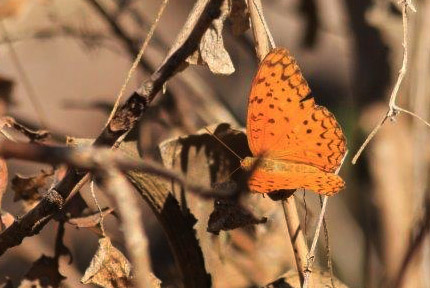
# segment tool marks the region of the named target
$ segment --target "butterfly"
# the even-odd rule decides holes
[[[331,112],[325,107],[316,105],[310,89],[295,60],[285,48],[274,48],[262,61],[253,80],[249,96],[247,122],[247,136],[250,149],[254,157],[247,157],[241,161],[241,165],[246,171],[257,165],[247,182],[252,192],[267,193],[278,190],[305,188],[324,195],[332,195],[344,188],[345,184],[341,177],[334,173],[339,166],[346,152],[346,140],[340,126]]]

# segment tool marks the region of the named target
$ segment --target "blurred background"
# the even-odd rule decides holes
[[[289,49],[298,62],[318,104],[328,107],[336,116],[346,135],[349,153],[340,174],[346,180],[347,188],[329,201],[327,217],[331,252],[335,275],[350,287],[379,287],[384,280],[394,278],[414,238],[419,232],[426,213],[425,204],[428,200],[428,174],[429,170],[428,127],[409,115],[401,114],[392,121],[387,121],[366,149],[356,165],[351,165],[351,159],[370,132],[388,110],[388,99],[402,63],[403,50],[402,45],[403,32],[401,8],[396,1],[382,0],[273,0],[263,2],[264,15],[277,45]],[[30,127],[48,129],[58,140],[67,135],[82,138],[95,138],[102,129],[129,69],[157,13],[160,0],[81,0],[77,1],[57,0],[1,0],[0,11],[3,28],[0,34],[0,116],[9,115]],[[166,94],[158,96],[138,128],[146,135],[140,142],[143,158],[159,159],[157,146],[164,140],[194,133],[206,125],[227,121],[238,127],[245,126],[248,90],[258,64],[251,30],[237,36],[227,21],[223,33],[225,45],[236,70],[230,75],[214,75],[207,67],[192,66],[169,81]],[[215,287],[251,287],[268,283],[295,266],[280,205],[268,204],[261,216],[268,216],[270,227],[260,233],[276,232],[276,242],[254,244],[256,261],[222,265],[207,265]],[[417,13],[409,13],[409,66],[398,96],[398,105],[430,120],[430,0],[414,1]],[[195,0],[170,1],[136,73],[129,84],[125,95],[130,95],[160,64],[184,24]],[[37,236],[26,239],[23,244],[10,250],[0,258],[0,277],[10,276],[16,286],[40,254],[52,255],[56,224],[52,222]],[[64,286],[79,287],[79,282],[97,247],[97,235],[89,230],[66,226],[65,242],[74,257],[72,265],[63,264],[60,271],[67,277]],[[162,231],[151,211],[142,202],[146,231],[149,237],[154,274],[166,283],[175,283],[175,265]],[[430,287],[430,242],[427,236],[411,260],[402,287]],[[34,175],[49,167],[8,159],[9,179],[16,174]],[[10,184],[1,204],[3,209],[14,215],[23,214],[29,207],[13,200],[14,193]],[[115,229],[115,219],[107,219],[107,229],[117,248],[124,250],[121,232]],[[314,222],[319,212],[318,199],[307,192],[310,223]],[[321,238],[319,260],[321,266],[326,267],[324,239]],[[303,215],[303,194],[297,194],[296,199]],[[315,224],[308,224],[308,238],[312,239]],[[197,217],[203,224],[208,220]],[[266,271],[258,275],[259,268]]]

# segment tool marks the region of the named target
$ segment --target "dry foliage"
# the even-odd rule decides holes
[[[428,249],[430,225],[428,127],[430,96],[430,39],[429,35],[430,1],[341,1],[337,4],[328,1],[304,0],[295,2],[247,0],[143,1],[131,0],[23,1],[0,1],[0,36],[3,49],[0,60],[0,287],[271,287],[424,287],[430,264]],[[329,107],[346,131],[350,151],[363,153],[356,167],[346,158],[341,173],[347,184],[347,189],[324,203],[321,215],[319,199],[304,191],[284,190],[264,196],[248,192],[247,182],[256,167],[248,171],[240,169],[242,159],[251,155],[243,125],[249,85],[256,66],[275,43],[282,43],[295,55],[318,101]],[[29,164],[11,159],[38,162]],[[399,121],[390,125],[388,119]]]

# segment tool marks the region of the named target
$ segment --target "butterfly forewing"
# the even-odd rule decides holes
[[[247,124],[248,142],[254,156],[262,155],[266,157],[281,160],[285,160],[312,165],[328,172],[333,172],[340,164],[346,150],[346,142],[341,129],[333,115],[325,107],[316,105],[313,98],[310,94],[310,89],[293,57],[284,49],[273,49],[262,62],[252,84],[249,98]]]

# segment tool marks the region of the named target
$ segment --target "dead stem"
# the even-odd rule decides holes
[[[391,93],[390,98],[388,105],[388,110],[382,119],[372,131],[368,136],[357,152],[354,156],[352,160],[352,164],[356,164],[357,161],[363,151],[372,139],[383,125],[388,118],[393,119],[401,112],[408,114],[420,120],[426,125],[430,127],[430,124],[422,118],[414,113],[407,110],[398,106],[397,106],[396,102],[400,86],[407,71],[408,65],[408,8],[412,10],[410,11],[417,12],[414,6],[410,0],[401,0],[400,3],[402,6],[403,37],[403,58],[402,65],[399,71],[398,77],[394,87]]]

